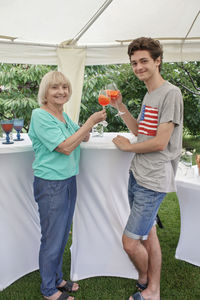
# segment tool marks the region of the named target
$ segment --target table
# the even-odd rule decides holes
[[[33,184],[33,177],[32,164],[34,157],[34,155],[31,142],[27,134],[22,134],[23,141],[19,141],[9,145],[3,145],[1,139],[0,144],[0,165],[1,169],[0,178],[0,234],[1,238],[0,249],[0,290],[2,290],[19,278],[26,274],[31,272],[39,268],[38,261],[38,257],[40,242],[40,228],[38,210],[37,206],[34,200],[32,184]]]
[[[175,258],[188,262],[197,266],[200,266],[200,212],[200,176],[198,176],[197,167],[196,165],[191,169],[194,170],[187,175],[183,175],[183,169],[179,168],[176,178],[177,192],[180,207],[181,221],[181,228],[179,240],[176,250]]]
[[[95,276],[114,276],[137,279],[138,275],[128,256],[123,249],[121,240],[123,232],[129,213],[129,208],[127,191],[128,187],[128,172],[133,155],[133,153],[124,152],[117,149],[112,142],[113,137],[118,133],[104,133],[103,137],[91,138],[89,142],[81,144],[80,174],[77,177],[77,189],[78,191],[77,200],[73,222],[73,230],[71,252],[71,272],[70,276],[73,281]],[[129,138],[133,142],[137,140],[131,133],[126,134],[120,134]]]

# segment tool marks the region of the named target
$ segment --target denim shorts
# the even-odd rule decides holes
[[[155,223],[156,218],[159,207],[166,194],[166,193],[159,192],[148,189],[138,184],[135,179],[132,172],[130,172],[128,190],[129,203],[131,211],[124,231],[125,235],[131,238],[136,239],[146,240],[150,231],[152,227]]]

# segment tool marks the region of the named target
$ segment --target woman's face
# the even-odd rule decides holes
[[[62,105],[66,103],[68,101],[69,97],[69,89],[67,83],[54,83],[56,84],[51,84],[48,89],[46,95],[46,99],[48,104],[57,105]]]

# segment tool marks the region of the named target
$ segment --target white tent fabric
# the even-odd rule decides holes
[[[0,24],[0,62],[11,63],[43,64],[56,65],[66,74],[70,73],[73,89],[76,93],[68,105],[69,115],[74,120],[78,119],[81,91],[81,85],[83,81],[83,64],[88,65],[128,63],[127,46],[132,39],[142,36],[152,37],[160,40],[163,45],[164,53],[164,61],[168,62],[177,61],[189,61],[200,60],[200,0],[194,0],[105,0],[29,0],[0,0],[0,9],[1,13]],[[75,58],[78,51],[83,54],[79,65]]]
[[[0,40],[0,62],[14,63],[57,64],[57,54],[56,50],[63,41],[71,41],[71,44],[65,47],[86,48],[86,65],[117,63],[121,63],[128,62],[127,51],[127,40],[131,40],[140,36],[148,36],[160,39],[164,46],[165,54],[164,61],[199,60],[200,56],[200,0],[151,0],[77,0],[41,0],[0,0],[0,9],[1,13],[0,24],[0,36],[5,37]]]
[[[70,101],[65,105],[64,109],[67,114],[76,122],[78,122],[79,117],[81,97],[82,93],[82,89],[84,78],[85,58],[86,54],[84,49],[62,49],[58,48],[57,52],[58,56],[58,66],[59,70],[65,74],[72,84],[72,95]]]

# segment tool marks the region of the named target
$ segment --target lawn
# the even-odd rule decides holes
[[[159,215],[164,226],[163,230],[158,228],[158,233],[161,245],[163,258],[161,282],[161,294],[162,300],[200,300],[200,268],[180,260],[175,259],[175,253],[178,242],[180,230],[180,214],[178,201],[176,193],[169,193],[166,197],[161,206],[159,211]],[[79,281],[80,286],[80,290],[76,295],[76,300],[125,300],[134,290],[135,281],[130,279],[114,277],[96,277]],[[40,293],[40,278],[39,271],[35,271],[14,282],[13,284],[0,293],[0,300],[42,300],[43,298]],[[70,252],[69,248],[71,243],[71,236],[65,251],[63,270],[66,278],[69,278],[70,268]],[[196,149],[199,154],[200,152],[200,138],[188,138],[184,140],[184,148]]]

